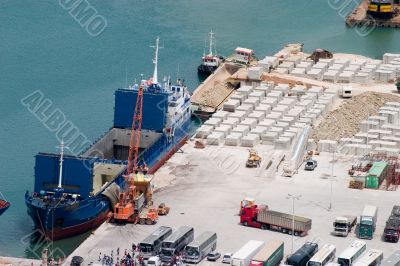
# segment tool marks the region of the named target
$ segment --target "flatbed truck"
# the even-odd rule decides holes
[[[337,236],[342,236],[347,237],[350,232],[351,232],[352,228],[356,225],[357,221],[357,217],[355,216],[348,215],[344,215],[342,216],[336,217],[334,223],[333,222],[334,229],[333,234]]]
[[[293,234],[297,236],[305,236],[311,228],[312,223],[311,219],[298,216],[294,216],[294,228],[293,225],[293,215],[280,212],[276,211],[269,210],[268,206],[264,205],[255,205],[254,201],[244,200],[241,205],[240,214],[240,223],[245,226],[249,226],[265,230],[269,229],[270,230],[280,231],[284,233]]]

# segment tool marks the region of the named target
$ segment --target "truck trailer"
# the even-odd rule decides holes
[[[336,217],[334,223],[333,222],[334,229],[333,234],[337,236],[342,236],[347,237],[347,235],[351,232],[352,228],[356,225],[357,221],[357,217],[356,216],[344,215],[345,216]]]
[[[293,215],[288,214],[280,212],[269,210],[267,205],[255,205],[253,201],[244,200],[241,205],[240,216],[240,223],[245,226],[249,226],[264,229],[262,230],[267,230],[267,229],[279,231],[290,234],[294,231],[294,235],[299,236],[305,236],[311,228],[312,220],[310,219],[298,216],[294,216],[294,228],[293,225]]]
[[[270,241],[254,256],[250,264],[250,266],[278,266],[283,258],[284,252],[284,242],[282,241]]]
[[[367,204],[364,208],[362,215],[360,217],[360,221],[358,233],[358,237],[362,239],[372,239],[374,231],[375,231],[377,219],[378,209],[376,206],[368,205]]]
[[[383,237],[385,241],[390,242],[398,242],[400,233],[400,206],[394,205],[396,206],[393,206],[391,214],[387,221],[384,229],[384,233]]]
[[[232,255],[231,261],[231,265],[234,266],[249,266],[250,263],[252,259],[261,249],[264,245],[263,241],[250,240],[250,241],[245,244],[245,245]]]

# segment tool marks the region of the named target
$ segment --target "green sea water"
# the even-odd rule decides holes
[[[0,256],[25,256],[32,257],[40,253],[42,246],[32,239],[33,224],[27,215],[24,200],[25,190],[33,188],[34,156],[38,151],[56,152],[57,140],[54,133],[50,131],[21,104],[21,99],[34,91],[39,90],[88,138],[94,140],[112,125],[113,109],[113,91],[119,87],[124,87],[142,74],[146,77],[152,74],[152,49],[148,46],[154,43],[156,36],[160,36],[164,49],[160,50],[160,76],[168,75],[184,77],[188,85],[194,89],[198,83],[196,69],[204,48],[204,40],[211,29],[216,32],[218,52],[228,56],[237,45],[254,49],[258,57],[272,54],[279,50],[284,43],[303,42],[306,50],[311,51],[318,47],[337,52],[356,53],[380,59],[385,52],[399,52],[400,32],[394,29],[376,29],[368,34],[368,30],[357,31],[345,27],[343,13],[348,11],[346,7],[340,8],[336,1],[318,0],[281,1],[253,0],[86,0],[86,4],[95,11],[100,25],[106,25],[100,34],[80,23],[75,13],[65,8],[66,3],[74,0],[52,1],[0,0],[0,191],[13,206],[0,217]],[[70,252],[88,235],[84,235],[53,244],[66,253]]]

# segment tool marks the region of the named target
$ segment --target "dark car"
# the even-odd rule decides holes
[[[82,257],[78,256],[74,256],[71,261],[71,264],[69,265],[74,266],[78,266],[82,265],[83,261],[84,261]]]
[[[305,166],[305,170],[311,170],[311,171],[315,169],[317,166],[317,161],[312,159],[310,159],[306,161]]]
[[[217,252],[212,252],[207,255],[207,260],[210,261],[217,261],[221,256],[221,254]]]

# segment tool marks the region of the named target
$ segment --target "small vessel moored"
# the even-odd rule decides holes
[[[198,71],[199,75],[201,75],[207,77],[215,71],[221,64],[224,60],[224,58],[223,57],[216,54],[216,50],[214,42],[214,35],[216,34],[211,31],[209,34],[209,53],[206,55],[204,51],[201,64],[198,67]],[[213,51],[214,48],[214,53]]]

